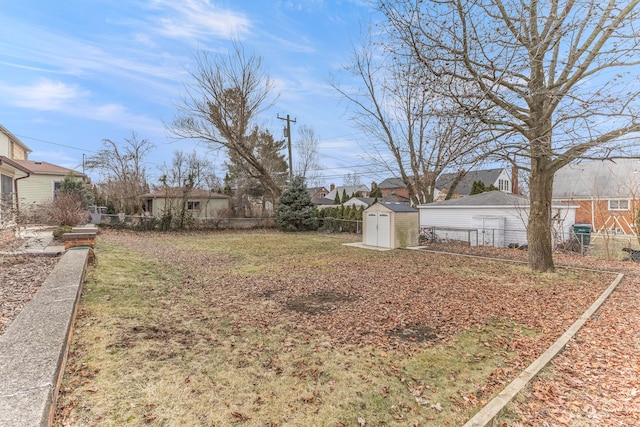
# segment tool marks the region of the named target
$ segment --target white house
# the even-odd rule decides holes
[[[420,213],[420,226],[421,230],[438,239],[448,239],[466,242],[473,246],[481,245],[486,246],[506,247],[510,244],[527,245],[526,230],[529,211],[529,202],[527,197],[497,191],[492,191],[456,199],[431,203],[418,206]],[[552,207],[553,228],[552,235],[555,244],[568,240],[571,236],[572,227],[575,222],[576,205],[571,205],[563,203],[554,203]]]

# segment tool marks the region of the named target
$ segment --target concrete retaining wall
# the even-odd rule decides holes
[[[89,253],[88,248],[66,252],[33,298],[23,309],[0,338],[0,427],[17,427],[48,426],[52,420],[57,392],[64,369],[68,347]]]

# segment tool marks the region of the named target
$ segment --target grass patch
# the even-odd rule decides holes
[[[313,235],[245,234],[197,236],[170,235],[151,239],[99,237],[99,263],[88,275],[58,404],[56,425],[344,425],[462,425],[516,373],[522,359],[520,347],[534,347],[544,330],[557,316],[545,306],[531,313],[518,313],[514,307],[537,309],[526,300],[534,288],[542,299],[547,295],[536,280],[547,280],[541,275],[528,275],[519,267],[406,251],[376,252],[344,247],[341,240]],[[571,291],[583,295],[594,277],[567,274],[550,277],[549,296],[563,303]],[[453,274],[457,267],[481,271],[481,264],[491,272],[461,283],[465,273]]]

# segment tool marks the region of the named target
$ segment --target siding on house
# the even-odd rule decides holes
[[[528,201],[523,197],[495,191],[458,199],[428,204],[419,206],[420,214],[420,228],[436,227],[437,238],[465,241],[469,241],[473,245],[483,240],[472,230],[477,230],[476,222],[479,217],[505,217],[504,241],[505,245],[512,243],[522,245],[527,243],[526,233],[529,211]],[[568,240],[571,236],[573,225],[576,221],[575,214],[577,206],[573,206],[562,204],[553,204],[552,209],[552,215],[555,219],[553,224],[554,232],[554,238],[557,243]]]
[[[25,208],[34,205],[44,204],[52,201],[54,193],[54,183],[63,181],[63,176],[39,175],[32,175],[27,178],[18,181],[18,191],[20,207]]]
[[[556,172],[554,179],[553,197],[554,201],[564,201],[579,206],[576,218],[577,223],[591,224],[594,229],[600,231],[604,230],[636,235],[638,231],[635,225],[635,218],[640,206],[640,159],[617,159],[613,161],[594,161],[569,164]],[[610,210],[610,203],[617,205],[622,202],[626,207],[622,209],[617,206]]]
[[[199,218],[199,219],[215,217],[220,210],[228,209],[230,205],[228,198],[220,199],[212,199],[190,198],[189,197],[188,202],[195,202],[199,203],[198,209],[187,210],[192,214],[193,218]],[[167,210],[171,209],[174,215],[181,206],[182,199],[152,198],[152,209],[151,214],[156,217],[162,217]]]

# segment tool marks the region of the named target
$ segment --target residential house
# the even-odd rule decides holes
[[[52,200],[65,175],[72,172],[80,179],[87,180],[86,175],[46,162],[29,161],[28,156],[31,151],[23,142],[0,124],[0,214],[6,217],[6,213],[14,209],[18,212],[32,206],[41,205]]]
[[[553,200],[569,202],[579,206],[576,215],[576,222],[582,224],[590,224],[594,230],[624,234],[637,235],[638,231],[635,222],[640,206],[640,159],[615,159],[617,160],[583,162],[570,164],[557,171],[554,178],[553,195]]]
[[[457,197],[468,196],[471,192],[474,182],[480,181],[487,187],[492,185],[500,191],[507,193],[517,192],[517,185],[513,181],[506,169],[502,168],[469,171],[464,175],[460,182],[456,185],[453,198]],[[410,205],[410,198],[408,189],[404,182],[401,178],[387,178],[376,186],[379,188],[384,200],[405,202]],[[457,173],[445,173],[440,175],[436,181],[434,199],[437,200],[444,200],[449,189],[457,176]]]
[[[361,208],[361,207],[365,209],[372,205],[375,200],[374,198],[364,197],[353,197],[348,200],[345,202],[341,204],[346,207],[351,206],[353,206],[357,208]]]
[[[380,189],[380,192],[384,198],[384,196],[398,196],[403,198],[409,200],[410,198],[409,192],[407,186],[401,178],[388,178],[376,185],[376,187]],[[372,186],[373,189],[373,183]]]
[[[20,208],[23,209],[29,207],[42,205],[51,201],[60,189],[62,181],[66,175],[72,174],[76,179],[88,183],[89,181],[88,177],[83,173],[43,161],[21,160],[13,160],[29,173],[29,178],[18,180],[18,197]]]
[[[333,184],[331,184],[329,193],[324,197],[330,200],[335,200],[337,194],[341,198],[343,197],[343,193],[350,197],[354,196],[363,197],[369,197],[370,190],[364,185],[342,186],[337,186],[337,187]]]
[[[487,187],[492,185],[501,192],[510,193],[517,193],[517,186],[512,185],[512,177],[505,168],[495,168],[491,169],[477,170],[468,171],[456,186],[454,190],[455,195],[451,198],[466,196],[470,195],[474,182],[480,181]],[[444,173],[439,176],[436,181],[436,200],[444,200],[449,189],[457,176],[457,173]]]
[[[186,208],[193,218],[200,219],[213,218],[218,216],[222,212],[231,208],[230,197],[225,195],[202,189],[191,189],[187,195]],[[160,218],[170,211],[173,216],[177,214],[181,208],[185,193],[183,188],[172,188],[170,189],[157,191],[146,194],[141,197],[144,209],[147,215],[154,216]]]
[[[322,187],[318,187],[308,188],[307,191],[309,195],[312,200],[314,199],[325,198],[329,192],[324,186],[320,186]]]
[[[4,126],[0,125],[0,219],[8,219],[7,213],[11,212],[12,208],[16,207],[16,201],[15,194],[17,190],[16,179],[22,179],[28,176],[28,172],[15,162],[14,159],[22,160],[27,158],[28,154],[31,150],[14,135],[5,128]]]

